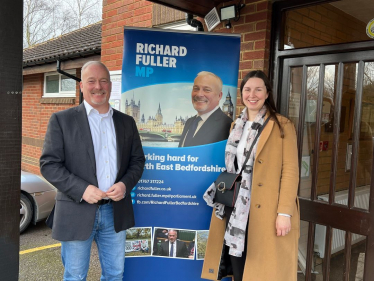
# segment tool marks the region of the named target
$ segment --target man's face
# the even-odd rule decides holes
[[[169,231],[168,234],[168,238],[171,243],[174,243],[177,238],[177,233],[174,231]]]
[[[90,64],[82,73],[82,80],[80,83],[80,87],[83,94],[84,98],[91,106],[99,111],[99,113],[105,113],[108,111],[109,101],[111,90],[111,86],[112,86],[109,75],[107,71],[103,66],[96,64]]]
[[[219,83],[215,77],[210,75],[199,75],[194,81],[192,92],[192,102],[195,109],[198,113],[200,115],[207,113],[211,111],[218,105],[220,100],[222,96],[222,93],[219,87]]]

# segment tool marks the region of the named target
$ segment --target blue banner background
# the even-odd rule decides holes
[[[195,230],[208,230],[212,212],[212,208],[207,206],[202,196],[208,186],[215,180],[219,173],[213,172],[163,171],[145,170],[142,179],[145,180],[160,180],[165,183],[157,186],[171,187],[171,191],[139,191],[139,187],[151,187],[156,185],[151,183],[139,183],[133,191],[132,195],[135,202],[134,209],[137,227],[147,227],[151,226]],[[136,257],[126,258],[125,275],[124,280],[137,280],[141,281],[156,280],[160,280],[164,278],[178,278],[179,281],[201,280],[200,276],[203,263],[203,260],[194,260],[174,258],[166,258],[155,256],[150,257]],[[194,165],[211,165],[224,167],[224,149],[226,141],[218,143],[195,147],[181,148],[164,148],[144,147],[145,154],[166,155],[180,156],[187,155],[200,158]],[[191,195],[196,196],[196,199],[183,199],[149,198],[138,197],[140,193],[144,194],[149,193],[163,195]],[[173,205],[143,204],[136,203],[139,201],[150,201],[150,200],[162,202],[192,202],[200,204],[187,206]],[[164,161],[164,165],[176,164],[187,165],[193,163],[178,161]],[[146,161],[154,165],[161,161]]]
[[[208,230],[212,212],[212,208],[207,206],[202,196],[206,189],[216,178],[224,166],[224,149],[227,141],[217,143],[185,148],[165,147],[143,147],[146,157],[146,166],[142,178],[131,193],[135,213],[136,227],[152,227],[171,228],[189,230]],[[223,84],[236,88],[239,63],[240,47],[240,36],[232,36],[196,32],[192,33],[163,31],[158,30],[125,28],[124,33],[124,50],[122,76],[122,94],[122,105],[125,99],[133,99],[138,102],[137,92],[132,90],[152,85],[179,83],[192,83],[199,71],[210,71],[221,77]],[[155,256],[137,257],[126,257],[124,280],[134,280],[145,281],[172,278],[181,281],[202,280],[200,276],[204,260],[191,259],[169,258]],[[144,67],[140,64],[136,65],[136,43],[182,46],[188,50],[186,56],[176,56],[176,68],[151,66],[153,72],[147,77],[136,76],[136,67]],[[213,171],[187,171],[177,170],[177,165],[189,168],[194,167],[200,169],[213,167]],[[150,95],[160,95],[160,92],[150,90],[146,92]],[[170,155],[175,159],[179,156],[184,158],[174,161],[166,158]],[[175,106],[178,106],[178,94],[175,98]],[[147,99],[148,103],[156,103],[151,98]],[[188,156],[196,158],[194,162]]]
[[[194,80],[197,74],[201,71],[209,71],[214,73],[220,77],[224,84],[237,87],[237,78],[239,65],[240,45],[240,36],[231,36],[208,33],[197,32],[193,33],[179,32],[173,32],[161,30],[131,29],[125,28],[124,53],[122,71],[123,79],[122,88],[122,92],[145,86],[157,84],[190,82]],[[176,56],[176,68],[162,67],[152,67],[154,71],[149,77],[142,77],[136,76],[136,43],[149,44],[154,44],[174,46],[183,46],[187,48],[187,55],[182,57]],[[137,66],[144,66],[140,64]]]

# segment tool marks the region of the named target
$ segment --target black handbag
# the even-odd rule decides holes
[[[215,195],[214,202],[222,204],[229,207],[234,207],[236,202],[237,197],[239,192],[242,177],[241,176],[243,170],[247,162],[255,144],[263,129],[266,125],[269,120],[270,116],[265,120],[263,125],[257,128],[258,132],[248,152],[245,160],[239,173],[237,174],[229,173],[226,171],[222,172],[216,179],[215,184],[217,190]],[[259,123],[253,123],[252,126],[257,124]]]

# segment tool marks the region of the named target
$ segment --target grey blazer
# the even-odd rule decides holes
[[[201,145],[218,142],[224,140],[228,138],[231,125],[233,120],[225,114],[224,114],[219,107],[215,112],[212,113],[192,139],[192,142],[190,146],[196,146]],[[182,147],[183,142],[190,126],[195,118],[196,117],[190,117],[187,121],[183,130],[179,144],[179,147]]]
[[[53,216],[52,235],[54,239],[62,241],[83,240],[88,239],[93,227],[97,205],[88,203],[81,199],[86,188],[91,184],[97,186],[96,167],[93,144],[86,111],[83,103],[79,106],[55,113],[51,116],[46,133],[42,154],[40,158],[40,166],[41,172],[45,179],[55,186],[58,190]],[[143,171],[145,160],[140,138],[133,118],[113,109],[113,120],[116,133],[118,173],[115,182],[121,181],[126,185],[127,193],[124,199],[113,203],[115,232],[118,232],[132,227],[135,223],[130,193],[132,189],[137,183],[141,176]]]
[[[187,258],[188,256],[188,251],[185,242],[178,240],[176,240],[176,244],[177,248],[176,253],[176,257]],[[169,256],[169,241],[165,241],[161,243],[160,251],[159,255],[162,256]]]

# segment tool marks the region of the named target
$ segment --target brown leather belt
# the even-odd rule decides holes
[[[104,205],[112,201],[111,199],[103,199],[101,200],[100,200],[95,204],[100,205]]]

